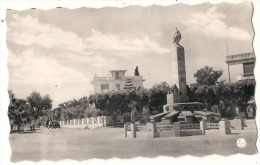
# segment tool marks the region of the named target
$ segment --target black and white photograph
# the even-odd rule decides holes
[[[253,21],[255,5],[252,1],[212,3],[205,1],[193,4],[177,2],[167,5],[126,5],[122,7],[108,6],[97,8],[83,5],[75,8],[69,8],[61,5],[45,9],[35,6],[20,10],[10,7],[5,10],[5,18],[1,18],[6,27],[5,40],[7,53],[2,55],[6,56],[7,85],[1,88],[1,95],[7,96],[5,109],[1,109],[1,118],[4,114],[7,119],[4,127],[6,131],[10,148],[10,163],[50,161],[60,163],[65,160],[84,161],[96,159],[107,160],[114,158],[126,160],[139,157],[146,158],[169,157],[175,158],[186,156],[201,158],[212,155],[227,157],[239,154],[252,157],[252,162],[256,161],[258,136],[256,120],[257,111],[255,63],[258,56],[254,47],[255,27]]]

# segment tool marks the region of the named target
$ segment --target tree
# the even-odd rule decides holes
[[[198,85],[196,90],[195,93],[197,95],[198,99],[198,101],[206,103],[207,110],[208,109],[210,109],[212,105],[213,105],[217,102],[219,102],[219,101],[214,91],[214,85],[209,86],[207,85]]]
[[[45,110],[49,109],[49,111],[52,107],[52,101],[49,95],[46,95],[42,97],[41,104],[42,109]]]
[[[197,90],[198,86],[198,84],[194,83],[196,84],[191,84],[189,85],[191,86],[187,85],[187,94],[189,98],[189,101],[192,102],[198,102],[199,100],[195,92]]]
[[[194,76],[196,79],[197,84],[202,85],[215,85],[215,84],[220,77],[222,76],[223,72],[222,70],[216,71],[211,67],[205,66],[205,67],[198,70],[197,71],[194,75]]]
[[[27,102],[28,102],[31,108],[31,112],[30,114],[34,119],[38,119],[41,115],[42,117],[46,111],[51,109],[52,107],[52,100],[51,100],[49,95],[41,96],[42,95],[38,92],[34,91],[27,97]]]
[[[30,112],[30,108],[26,101],[27,100],[13,98],[8,108],[8,116],[11,123],[12,121],[11,127],[13,124],[17,124],[18,126],[18,130],[20,130],[20,126],[22,122],[23,124],[22,118],[24,118],[26,119],[25,123],[26,122],[31,119],[29,119]]]
[[[110,92],[102,93],[98,93],[90,96],[90,103],[95,103],[96,108],[101,109],[99,110],[103,111],[103,114],[107,114],[113,117],[114,126],[118,125],[117,124],[116,122],[118,115],[126,111],[127,107],[127,98],[126,93],[129,91],[112,91]]]
[[[136,66],[134,74],[135,76],[139,76],[139,73],[138,66]]]
[[[87,109],[86,110],[84,116],[87,117],[96,117],[100,115],[103,115],[99,113],[101,112],[98,111],[98,109],[94,108],[89,108]]]
[[[143,110],[144,107],[148,106],[149,100],[149,90],[148,90],[144,88],[138,88],[134,91],[136,95],[135,99],[136,103],[136,107],[139,112]]]
[[[247,79],[247,80],[235,82],[236,83],[225,83],[223,82],[217,83],[213,85],[207,85],[193,84],[190,86],[190,90],[189,94],[196,95],[197,99],[196,101],[206,102],[208,107],[206,108],[210,109],[212,105],[220,104],[220,102],[221,102],[227,105],[224,105],[225,109],[222,109],[222,116],[226,116],[230,113],[229,115],[233,117],[236,115],[235,108],[237,106],[241,108],[241,110],[247,113],[246,109],[249,104],[250,100],[254,97],[255,87],[255,80],[253,80]],[[231,108],[230,109],[230,112],[226,112],[228,111],[227,107]]]
[[[124,85],[123,89],[126,90],[131,90],[135,88],[133,84],[133,80],[131,78],[127,78],[127,79]]]
[[[255,90],[255,80],[249,79],[241,81],[240,81],[233,83],[222,83],[216,84],[214,88],[215,92],[215,94],[222,98],[223,99],[228,101],[232,103],[241,108],[241,111],[247,113],[246,109],[247,107],[250,103],[249,103],[252,98],[254,98]]]
[[[59,116],[61,120],[69,120],[74,118],[75,119],[80,119],[87,116],[88,114],[85,112],[88,110],[89,106],[89,101],[87,97],[88,96],[84,96],[79,99],[78,100],[74,98],[74,99],[67,101],[63,103],[59,104],[59,106],[57,110],[56,109],[54,110],[56,115]]]
[[[171,86],[167,83],[166,82],[162,82],[162,83],[154,85],[153,87],[149,89],[149,100],[148,104],[149,108],[151,111],[155,111],[162,112],[163,108],[164,105],[167,104],[167,94],[174,92],[178,92],[177,85]]]
[[[52,112],[51,110],[52,115],[51,113],[53,120],[57,121],[61,120],[62,109],[59,107],[55,108]]]
[[[87,96],[83,96],[83,97],[79,99],[79,102],[80,106],[85,107],[83,108],[88,108],[89,106],[89,101]]]

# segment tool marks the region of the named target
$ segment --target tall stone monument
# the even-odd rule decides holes
[[[179,40],[180,41],[182,37],[180,32],[176,27],[176,31],[172,33],[173,41],[173,42],[171,46],[172,66],[173,66],[173,84],[176,84],[179,89],[180,93],[173,93],[168,95],[167,98],[167,103],[170,104],[184,102],[188,102],[189,99],[187,95],[186,73],[185,62],[185,54],[184,47],[179,44]]]

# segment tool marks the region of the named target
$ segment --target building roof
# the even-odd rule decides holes
[[[250,52],[246,53],[238,54],[230,55],[226,56],[226,61],[224,61],[228,64],[234,64],[241,63],[250,62],[254,62],[255,60],[255,56],[254,52]]]
[[[109,72],[127,72],[127,70],[109,70]]]

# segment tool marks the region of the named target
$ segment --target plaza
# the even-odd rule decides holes
[[[105,127],[94,129],[72,129],[68,128],[54,129],[39,128],[34,132],[27,131],[23,134],[10,134],[9,139],[12,151],[11,160],[12,162],[16,162],[24,160],[33,161],[47,160],[54,161],[58,161],[66,159],[79,160],[86,160],[94,158],[101,159],[119,158],[124,159],[139,157],[145,157],[154,158],[160,156],[166,156],[175,157],[187,155],[196,156],[200,157],[214,154],[226,156],[240,153],[248,155],[253,155],[257,153],[256,144],[257,134],[254,120],[247,120],[247,127],[243,130],[233,130],[231,134],[227,135],[221,135],[217,134],[207,135],[176,137],[152,138],[142,138],[138,139],[129,138],[125,138],[123,132],[123,128],[115,128]],[[241,138],[245,139],[247,143],[245,147],[237,147],[237,140]]]
[[[42,22],[45,11],[40,11],[43,15],[29,16],[25,17],[11,10],[8,17],[9,25],[9,38],[11,57],[9,70],[10,74],[8,115],[11,128],[9,138],[11,149],[11,162],[32,161],[38,162],[43,160],[58,161],[69,159],[79,161],[93,159],[106,159],[115,158],[126,159],[140,157],[155,158],[161,156],[178,157],[187,155],[201,157],[212,155],[228,156],[237,154],[252,155],[257,154],[256,142],[257,138],[257,131],[255,123],[256,106],[254,97],[256,83],[253,75],[255,55],[251,53],[242,52],[252,52],[251,42],[239,42],[241,38],[250,41],[253,37],[253,30],[249,27],[238,39],[236,33],[232,36],[219,36],[215,29],[208,34],[208,29],[203,34],[200,30],[208,27],[208,22],[204,25],[199,21],[193,18],[204,10],[190,9],[191,13],[199,11],[185,18],[178,18],[186,14],[187,9],[177,7],[169,8],[172,13],[159,15],[161,19],[152,19],[148,22],[141,23],[139,15],[133,20],[137,20],[134,27],[126,26],[122,29],[118,28],[131,12],[123,16],[119,24],[112,24],[120,30],[110,31],[96,27],[87,18],[92,11],[83,8],[84,21],[75,22],[76,28],[66,29],[61,25],[48,22]],[[32,47],[18,43],[16,37],[11,35],[19,33],[31,35],[31,32],[26,30],[31,23],[37,27],[48,27],[36,29],[36,34],[45,34],[49,28],[57,29],[65,37],[51,38],[57,34],[52,34],[41,41],[30,43]],[[221,15],[216,6],[211,6],[201,17],[213,14]],[[230,72],[229,65],[243,64],[243,72]],[[225,42],[233,44],[233,48],[243,47],[230,54],[220,47],[228,48]],[[151,11],[159,11],[164,14],[166,7],[152,7]],[[242,11],[253,10],[251,4],[246,4]],[[192,29],[191,23],[195,20],[198,24],[199,29]],[[227,77],[223,73],[226,66],[225,61],[228,65],[228,84]],[[237,27],[231,22],[227,21],[224,27]],[[238,74],[243,77],[234,82],[230,81]],[[27,62],[29,58],[32,63],[16,64],[16,60]],[[66,14],[71,16],[79,11],[73,10]],[[110,20],[104,15],[100,15],[101,20]],[[24,54],[17,49],[17,45],[24,49]],[[18,22],[26,22],[23,28],[16,28],[22,26]],[[247,20],[253,16],[248,11]],[[131,28],[137,30],[137,24],[140,30],[131,32]],[[16,68],[25,68],[24,73]],[[219,22],[225,20],[218,19],[211,22]],[[158,28],[149,25],[156,23]],[[101,27],[110,27],[111,21],[107,25]],[[176,11],[185,11],[182,15]],[[18,75],[27,75],[23,79]],[[58,129],[52,129],[55,123]],[[61,20],[68,23],[60,17],[57,21]],[[56,41],[66,41],[65,44]],[[47,47],[51,42],[53,47]],[[214,16],[206,19],[218,18]],[[34,35],[35,40],[40,37]],[[169,15],[176,16],[170,19]],[[83,28],[80,33],[78,28]],[[231,33],[228,28],[226,33]],[[149,33],[149,27],[153,27]],[[140,66],[140,74],[137,66]],[[179,43],[183,36],[184,40]],[[148,12],[149,18],[152,14]],[[109,74],[104,73],[109,70]],[[61,8],[56,10],[65,10]],[[252,113],[251,117],[248,112]]]

